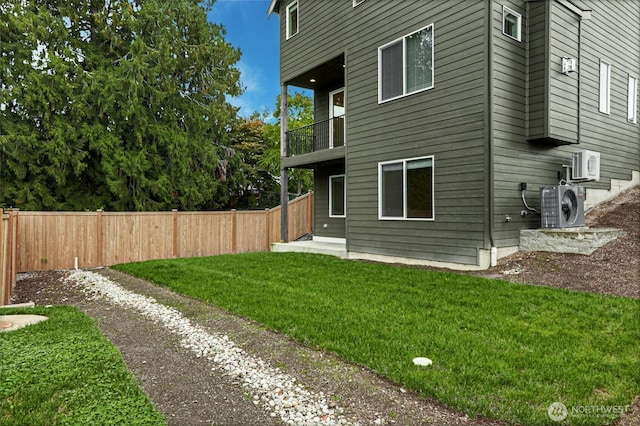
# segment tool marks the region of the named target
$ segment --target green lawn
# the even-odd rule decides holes
[[[0,314],[32,314],[48,316],[48,320],[16,331],[0,333],[0,425],[152,425],[165,424],[164,418],[139,387],[132,374],[128,371],[120,354],[100,332],[93,321],[77,309],[69,307],[53,307],[26,309],[0,309]]]
[[[640,391],[640,305],[638,300],[566,291],[536,286],[528,286],[452,273],[442,273],[395,266],[346,261],[328,256],[286,253],[254,253],[238,255],[157,261],[120,265],[116,268],[226,309],[292,336],[301,343],[335,353],[348,361],[364,365],[398,383],[474,416],[480,415],[528,425],[550,424],[546,409],[554,402],[563,402],[570,409],[567,424],[608,424],[618,416],[574,414],[572,407],[618,407],[628,405]],[[432,358],[433,366],[415,367],[411,360],[418,356]]]

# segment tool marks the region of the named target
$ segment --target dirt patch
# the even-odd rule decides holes
[[[89,300],[79,288],[62,282],[66,272],[28,273],[15,287],[13,303],[34,301],[39,306],[63,304],[77,306],[93,318],[106,336],[120,349],[127,364],[145,391],[164,414],[171,425],[274,425],[282,423],[254,403],[250,395],[209,363],[180,347],[176,337],[161,326],[141,318],[135,313],[103,301]],[[101,272],[126,289],[155,298],[159,302],[179,309],[183,315],[213,333],[225,334],[250,354],[259,357],[295,377],[310,389],[330,396],[337,406],[342,407],[347,418],[360,424],[437,425],[501,425],[497,421],[470,418],[431,400],[426,400],[383,379],[363,368],[345,363],[331,355],[300,346],[288,337],[266,330],[257,324],[230,314],[213,306],[180,296],[146,282],[105,268]],[[624,229],[625,235],[588,256],[550,253],[519,253],[500,260],[497,267],[470,274],[522,283],[636,298],[640,298],[640,188],[636,187],[589,213],[586,220],[589,227],[611,227]],[[630,411],[616,425],[627,426],[640,424],[640,400],[636,400]],[[517,274],[503,273],[516,270]]]

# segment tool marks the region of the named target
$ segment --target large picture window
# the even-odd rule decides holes
[[[378,54],[379,64],[379,102],[381,103],[407,95],[429,89],[434,87],[434,39],[433,24],[379,48]]]
[[[346,217],[346,202],[345,179],[345,175],[329,176],[329,217]]]
[[[379,163],[379,219],[421,219],[425,220],[434,219],[433,185],[434,157],[425,157]]]
[[[286,11],[286,38],[288,39],[298,33],[299,21],[299,12],[298,1],[296,0],[287,6]]]

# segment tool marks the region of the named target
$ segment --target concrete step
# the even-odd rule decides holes
[[[308,241],[297,241],[286,243],[272,243],[271,250],[273,252],[295,252],[312,253],[330,255],[342,258],[347,258],[347,253],[345,243],[336,243],[307,240]]]
[[[612,228],[599,228],[577,227],[575,228],[552,228],[526,229],[520,231],[520,251],[541,251],[561,253],[572,253],[588,255],[624,234],[623,230]]]

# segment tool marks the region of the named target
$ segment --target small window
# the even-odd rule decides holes
[[[629,75],[628,80],[628,111],[627,115],[628,121],[632,123],[637,124],[638,120],[638,78]]]
[[[599,111],[606,114],[610,114],[610,94],[611,72],[611,64],[601,61],[600,64],[599,97]]]
[[[502,30],[504,34],[518,41],[521,41],[521,22],[522,18],[521,15],[505,6],[503,6],[503,28]]]
[[[329,176],[329,217],[339,217],[343,218],[346,217],[346,202],[345,179],[345,175]]]
[[[355,7],[364,2],[366,0],[353,0],[353,7]]]
[[[424,220],[434,219],[433,198],[434,194],[433,183],[433,156],[379,163],[379,219],[401,219]]]
[[[286,11],[286,38],[288,39],[298,33],[299,23],[299,14],[298,1],[296,0],[287,6]]]
[[[379,48],[378,54],[379,58],[379,103],[391,100],[414,93],[434,88],[434,43],[433,24],[420,30]]]

